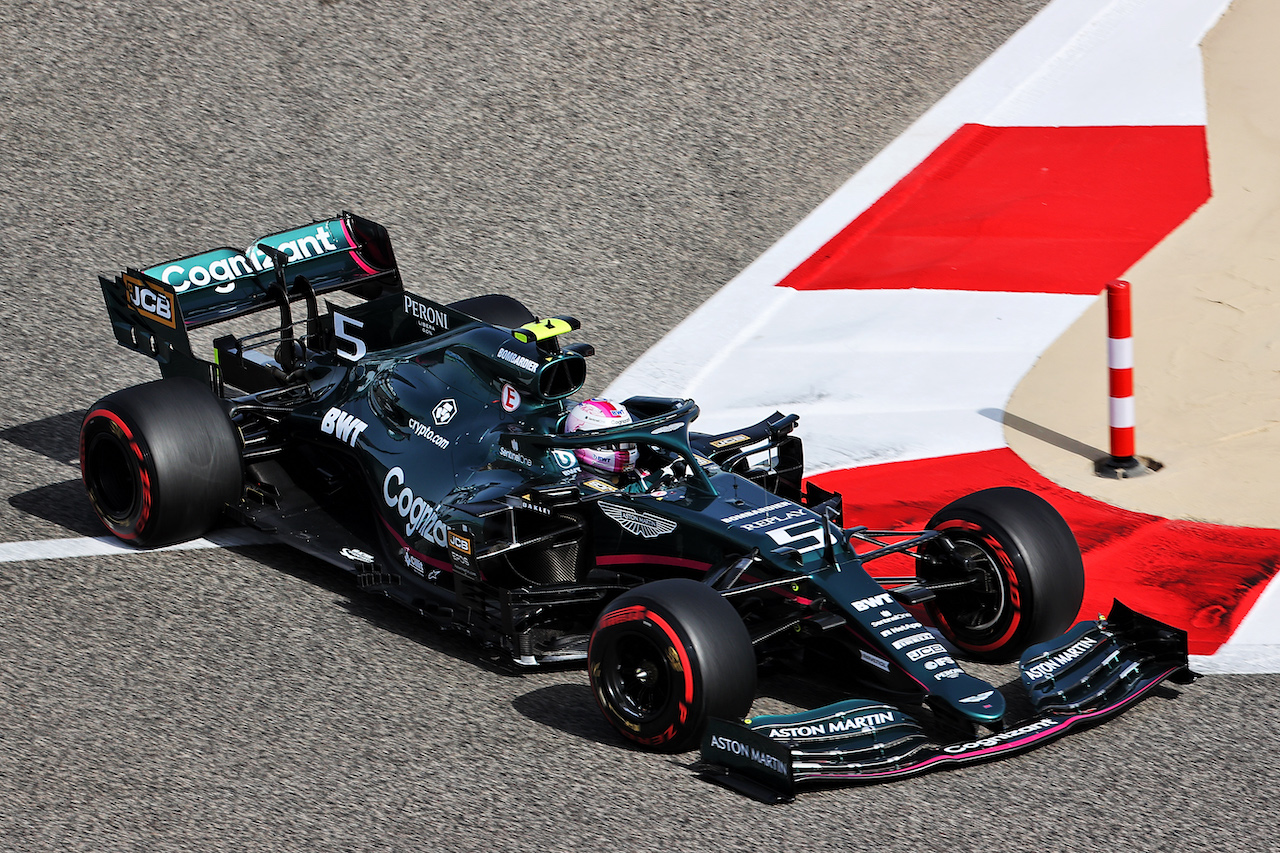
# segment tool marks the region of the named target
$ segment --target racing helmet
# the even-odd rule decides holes
[[[593,430],[629,424],[633,421],[626,408],[604,399],[588,399],[570,409],[563,428],[566,434],[582,429]],[[625,443],[620,445],[597,448],[578,448],[574,452],[581,465],[596,471],[612,474],[626,473],[633,470],[638,456],[638,447],[633,443]]]

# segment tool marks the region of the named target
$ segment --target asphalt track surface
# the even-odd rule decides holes
[[[98,271],[151,263],[352,209],[389,226],[409,287],[444,300],[497,290],[514,293],[540,312],[577,314],[599,350],[591,387],[597,389],[806,214],[1042,5],[1018,0],[903,0],[845,3],[452,3],[447,6],[323,0],[297,4],[24,3],[0,5],[0,329],[1,541],[98,535],[73,464],[80,413],[102,393],[156,377],[153,365],[112,342],[94,277]],[[1115,722],[1013,760],[878,787],[812,792],[790,806],[766,807],[695,779],[684,756],[656,756],[625,749],[599,716],[580,671],[513,676],[487,665],[466,640],[440,634],[322,565],[279,546],[4,563],[0,575],[0,850],[905,850],[1276,849],[1279,807],[1270,780],[1280,727],[1276,677],[1212,677],[1151,699]],[[758,711],[833,698],[784,674],[764,679]]]

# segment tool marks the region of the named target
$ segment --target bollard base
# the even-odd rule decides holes
[[[1136,456],[1124,457],[1109,456],[1094,463],[1095,472],[1097,476],[1113,479],[1128,479],[1147,475],[1159,471],[1163,464],[1149,458]]]

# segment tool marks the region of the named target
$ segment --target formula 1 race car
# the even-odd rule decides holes
[[[1070,627],[1082,603],[1083,573],[1080,551],[1063,518],[1035,494],[1007,487],[977,492],[940,509],[922,531],[885,531],[845,525],[842,498],[805,482],[796,416],[777,413],[742,429],[714,435],[691,431],[699,409],[692,400],[638,397],[624,401],[629,424],[565,431],[570,398],[583,387],[592,346],[565,340],[581,326],[570,316],[537,317],[513,297],[490,294],[444,305],[405,290],[385,228],[348,213],[260,239],[245,251],[223,248],[99,279],[117,341],[158,361],[163,379],[110,394],[88,409],[79,444],[84,484],[96,514],[114,535],[145,548],[200,537],[224,519],[254,528],[353,573],[359,587],[395,599],[441,627],[465,632],[518,668],[584,663],[602,713],[624,739],[670,753],[701,747],[705,775],[762,798],[788,798],[799,783],[882,780],[1024,750],[1119,712],[1164,680],[1189,681],[1186,634],[1116,604],[1109,618]],[[825,661],[867,696],[790,715],[749,718],[761,661]],[[962,669],[959,658],[1020,662],[1028,716],[1013,722],[1000,689]],[[214,338],[212,362],[194,355],[188,331],[264,310],[278,311],[280,323],[263,332]],[[637,470],[609,476],[579,463],[583,450],[630,448]],[[910,568],[901,576],[873,578],[863,567],[888,556]],[[341,290],[346,306],[317,297]]]

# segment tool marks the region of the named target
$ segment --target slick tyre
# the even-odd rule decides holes
[[[972,659],[998,663],[1016,659],[1029,646],[1060,635],[1072,625],[1081,607],[1084,585],[1083,565],[1079,546],[1062,516],[1041,497],[1021,489],[1004,487],[980,491],[954,501],[935,514],[927,526],[942,532],[942,537],[923,546],[918,576],[927,586],[938,586],[935,599],[925,607],[946,638]]]
[[[736,610],[719,593],[704,584],[686,579],[668,579],[645,584],[619,596],[596,620],[588,651],[588,669],[593,692],[606,720],[626,738],[640,746],[661,752],[680,752],[696,747],[710,717],[740,719],[748,713],[755,694],[757,665],[749,634]]]
[[[186,378],[170,378],[114,392],[92,406],[83,420],[80,436],[81,473],[91,503],[99,519],[118,538],[146,548],[199,538],[216,524],[224,506],[240,501],[243,479],[239,435],[216,397],[200,382]]]

